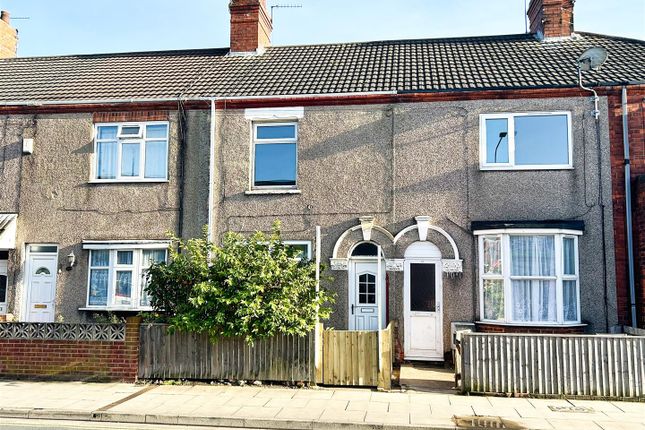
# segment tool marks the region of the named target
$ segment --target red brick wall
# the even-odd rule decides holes
[[[625,171],[623,141],[622,103],[620,89],[608,95],[609,111],[609,127],[611,151],[611,168],[615,247],[616,271],[617,306],[619,324],[631,325],[629,288],[628,277],[625,193],[624,179]],[[629,86],[628,91],[628,115],[630,147],[630,162],[632,183],[639,176],[645,174],[645,100],[645,88]],[[637,296],[645,297],[645,278],[643,272],[643,265],[645,265],[645,244],[641,238],[640,244],[636,239],[645,235],[645,228],[641,220],[640,226],[634,223],[634,240],[636,260],[635,268],[637,277],[641,273],[640,279],[636,278],[637,286]],[[645,327],[645,309],[641,303],[639,315],[640,327]],[[633,199],[633,215],[640,209],[642,214],[643,203]]]
[[[513,333],[546,334],[581,334],[585,333],[586,326],[582,325],[571,327],[546,327],[524,326],[515,326],[495,324],[491,324],[476,322],[476,331],[486,333]]]
[[[634,204],[634,218],[633,222],[635,255],[637,263],[635,269],[637,292],[636,296],[638,326],[645,329],[645,175],[640,175],[634,182],[633,186]]]
[[[272,29],[272,24],[267,11],[266,4],[266,0],[232,0],[229,5],[231,19],[230,20],[230,48],[231,52],[252,52],[261,47],[269,46]]]
[[[82,379],[95,377],[126,381],[136,381],[138,366],[139,338],[139,319],[129,319],[126,325],[126,334],[125,341],[92,341],[0,339],[0,375],[11,377],[39,377],[57,379]]]
[[[527,13],[530,23],[530,31],[533,33],[541,32],[546,37],[563,37],[570,36],[573,30],[573,10],[574,8],[572,0],[532,0],[529,6]]]

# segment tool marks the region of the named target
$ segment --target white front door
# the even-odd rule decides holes
[[[416,360],[443,360],[442,303],[441,265],[439,260],[420,260],[406,260],[404,270],[404,325],[405,329],[404,348],[405,359]]]
[[[382,278],[378,282],[378,264],[375,258],[373,261],[367,260],[356,260],[352,261],[349,273],[350,278],[349,293],[349,330],[377,330],[379,319],[378,313],[381,309],[381,326],[385,326],[385,265],[382,260],[380,273]]]
[[[57,262],[58,256],[57,252],[55,253],[44,253],[30,254],[28,258],[27,305],[27,321],[32,322],[54,322],[54,308],[56,292]]]

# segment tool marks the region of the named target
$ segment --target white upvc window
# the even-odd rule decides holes
[[[578,236],[582,233],[574,230],[555,230],[551,229],[537,230],[528,229],[518,230],[492,230],[475,232],[479,237],[480,314],[482,321],[519,324],[524,325],[559,325],[580,323],[580,305],[578,251]]]
[[[252,126],[252,154],[251,181],[253,189],[295,189],[297,177],[297,122],[254,122]]]
[[[571,115],[570,111],[554,112],[502,113],[480,115],[480,170],[527,170],[572,169],[572,138]]]
[[[100,249],[90,249],[89,258],[87,308],[95,308],[101,310],[151,310],[149,298],[145,292],[147,270],[153,263],[166,261],[167,250],[162,243],[157,245],[148,245],[143,248],[132,247],[128,248],[122,245],[94,247]]]
[[[94,159],[92,182],[160,182],[168,180],[168,134],[169,126],[168,122],[142,122],[140,123],[104,123],[95,125],[95,136]]]
[[[300,260],[311,260],[312,256],[311,242],[304,240],[283,240],[284,244],[291,248],[292,248],[298,251],[298,256],[296,257]]]

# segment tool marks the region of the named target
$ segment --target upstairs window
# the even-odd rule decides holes
[[[297,173],[297,123],[254,123],[253,128],[253,155],[252,182],[254,188],[295,188]]]
[[[94,180],[107,182],[114,181],[162,181],[167,180],[168,161],[168,122],[147,122],[145,123],[102,124],[96,124]]]
[[[564,169],[572,167],[571,117],[569,112],[554,112],[552,113],[531,113],[489,114],[480,116],[480,167],[484,170],[523,169],[527,170],[550,169]]]

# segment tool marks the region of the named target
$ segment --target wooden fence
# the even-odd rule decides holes
[[[315,378],[314,355],[314,333],[304,337],[280,335],[268,339],[255,341],[251,346],[241,338],[222,338],[213,343],[207,336],[180,332],[168,334],[166,324],[143,324],[141,328],[139,364],[139,378],[154,379],[190,379],[213,380],[221,379],[230,380],[250,380],[294,382],[302,381],[313,382]]]
[[[376,386],[387,390],[391,389],[392,365],[392,324],[390,323],[386,329],[378,331],[349,331],[323,330],[319,330],[321,353],[321,368],[318,373],[317,382],[328,385],[351,386]]]
[[[645,398],[645,337],[618,335],[550,335],[465,333],[460,336],[460,345],[457,356],[461,363],[461,384],[462,392],[497,393],[520,395],[571,396],[625,398]]]

